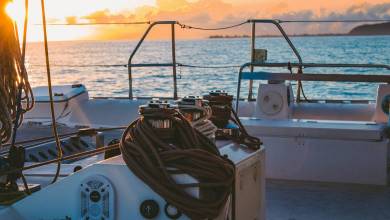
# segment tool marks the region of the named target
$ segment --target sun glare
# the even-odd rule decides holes
[[[10,2],[9,2],[7,6],[6,7],[6,12],[11,18],[19,23],[19,22],[23,22],[24,16],[24,5],[23,1],[19,0],[15,0]]]

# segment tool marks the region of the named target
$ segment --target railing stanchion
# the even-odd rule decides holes
[[[175,49],[176,51],[175,44],[175,24],[172,23],[171,25],[172,39],[172,64],[173,78],[173,82],[174,90],[173,97],[175,100],[178,99],[177,84],[176,64],[176,56]]]
[[[251,63],[254,63],[255,44],[256,42],[256,22],[252,22],[251,45]],[[252,100],[253,92],[253,80],[250,80],[249,83],[248,100],[248,101]],[[250,71],[252,72],[254,71],[254,67],[252,64],[250,67]]]
[[[172,46],[173,50],[172,54],[174,63],[172,65],[174,69],[173,68],[174,76],[174,85],[175,89],[174,94],[176,94],[176,99],[177,97],[176,74],[176,65],[175,48],[175,44],[174,46],[175,40],[174,29],[174,25],[177,24],[177,21],[159,21],[151,23],[148,27],[132,52],[128,60],[128,65],[129,95],[129,99],[133,99],[132,82],[132,67],[142,66],[145,67],[145,65],[140,65],[132,64],[132,60],[134,56],[140,47],[151,30],[154,26],[158,25],[162,25],[171,24],[172,26]],[[149,65],[150,66],[165,66],[165,64],[161,65],[157,64]]]
[[[133,99],[132,83],[132,72],[131,65],[129,65],[128,68],[128,77],[129,89],[129,93],[128,97],[129,99]]]

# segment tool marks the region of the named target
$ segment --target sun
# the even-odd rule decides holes
[[[24,1],[20,0],[11,0],[7,5],[5,9],[7,14],[14,20],[18,23],[23,22],[25,14],[25,8]]]

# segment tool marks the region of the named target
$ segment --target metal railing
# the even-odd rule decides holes
[[[386,82],[390,83],[389,76],[359,75],[353,75],[353,79],[351,79],[351,75],[333,74],[327,74],[323,76],[319,74],[301,74],[281,73],[259,72],[254,72],[254,67],[278,67],[299,68],[322,67],[331,68],[335,67],[340,68],[379,68],[390,69],[389,65],[371,64],[330,64],[304,63],[300,54],[281,25],[285,21],[269,19],[251,19],[238,25],[252,23],[251,36],[251,62],[242,65],[239,72],[239,80],[237,92],[237,99],[239,99],[242,78],[250,81],[249,83],[248,100],[252,100],[253,92],[253,80],[285,80],[308,81],[330,81],[369,82]],[[176,62],[176,52],[175,25],[180,25],[183,29],[187,26],[175,21],[158,21],[150,24],[139,41],[129,57],[128,64],[129,97],[129,99],[133,99],[132,72],[132,67],[172,67],[173,87],[174,88],[173,95],[174,100],[178,98],[176,68],[178,65]],[[275,25],[288,44],[298,61],[298,63],[254,63],[254,54],[256,43],[256,23],[271,24]],[[172,63],[147,63],[133,64],[132,61],[134,56],[151,30],[155,25],[171,25]],[[250,72],[243,73],[243,69],[250,66]],[[236,25],[230,27],[236,27]]]
[[[381,64],[338,64],[332,63],[328,64],[306,63],[255,63],[251,62],[245,64],[240,67],[238,78],[237,94],[236,98],[239,100],[241,87],[241,82],[243,79],[248,80],[268,80],[283,81],[287,80],[296,81],[322,81],[345,82],[359,82],[380,83],[382,82],[390,84],[390,75],[375,75],[353,74],[320,74],[308,73],[302,74],[282,73],[268,72],[264,71],[252,72],[254,71],[246,72],[242,72],[245,68],[254,66],[259,67],[263,67],[280,68],[285,67],[312,68],[370,68],[385,69],[390,70],[390,66]],[[236,101],[236,111],[238,112],[239,101]]]
[[[298,51],[280,24],[281,23],[279,20],[267,19],[252,19],[247,21],[252,24],[251,37],[251,63],[255,62],[254,59],[254,55],[256,40],[256,24],[259,23],[267,24],[271,24],[275,25],[282,35],[292,50],[298,60],[299,64],[302,64],[302,59]],[[249,83],[248,100],[252,100],[253,92],[253,80],[250,80]],[[250,67],[251,72],[255,71],[254,70],[254,66],[252,64]]]
[[[129,99],[133,99],[132,72],[132,67],[172,67],[173,79],[173,88],[174,86],[173,98],[176,99],[178,98],[177,91],[177,83],[176,68],[177,66],[176,61],[175,30],[175,26],[177,23],[177,21],[158,21],[150,24],[133,51],[130,56],[128,60],[128,70],[129,92]],[[172,58],[172,63],[159,63],[137,64],[132,64],[132,61],[135,55],[147,36],[154,26],[159,25],[168,25],[166,24],[171,25],[171,36]]]
[[[176,61],[175,42],[175,25],[180,25],[180,23],[176,21],[158,21],[150,24],[133,51],[130,56],[128,62],[128,67],[129,89],[129,99],[133,99],[132,78],[132,67],[167,67],[171,66],[173,73],[173,84],[174,90],[173,95],[174,99],[177,99],[177,82],[176,69],[177,65]],[[167,24],[171,25],[171,34],[172,56],[172,63],[160,63],[138,64],[132,64],[132,60],[134,56],[138,50],[153,27],[157,25],[165,25]],[[297,58],[299,63],[302,63],[302,59],[298,51],[291,41],[286,33],[279,23],[282,23],[278,20],[264,19],[251,19],[245,23],[252,23],[251,46],[251,62],[255,61],[254,60],[254,54],[256,34],[256,23],[263,23],[274,24],[278,29],[290,47]],[[253,87],[253,80],[250,83],[248,99],[251,99]],[[255,69],[251,66],[251,73]]]

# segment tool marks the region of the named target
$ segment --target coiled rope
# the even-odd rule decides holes
[[[16,24],[9,18],[4,9],[7,1],[3,1],[0,10],[0,37],[1,35],[0,44],[0,145],[6,142],[11,138],[13,125],[12,125],[16,120],[18,113],[18,109],[19,103],[23,101],[24,105],[20,107],[19,112],[20,112],[17,126],[19,126],[23,118],[23,114],[32,109],[33,107],[34,99],[31,87],[28,80],[28,76],[24,64],[24,60],[21,53],[19,41],[17,33]]]
[[[204,116],[200,118],[197,120],[191,122],[191,125],[197,130],[206,136],[210,139],[215,139],[215,132],[216,132],[218,128],[209,120],[211,118],[212,112],[211,107],[209,106],[204,106]]]
[[[182,115],[187,119],[194,128],[200,132],[213,141],[215,140],[215,133],[218,129],[210,120],[212,114],[212,110],[210,106],[204,100],[199,97],[192,96],[188,96],[183,99],[179,100],[178,105],[179,110]],[[193,100],[194,103],[190,104],[188,100]]]
[[[215,145],[206,137],[199,132],[192,128],[189,122],[178,111],[170,109],[163,109],[152,114],[144,113],[142,117],[135,121],[125,130],[120,143],[120,147],[124,161],[132,172],[148,185],[168,202],[192,219],[212,219],[217,217],[225,206],[234,187],[235,168],[231,161],[221,156]],[[168,119],[172,121],[172,125],[175,143],[168,143],[158,136],[156,131],[146,119],[144,119],[150,117],[158,117]],[[179,184],[171,176],[175,174],[188,174],[196,179],[199,183],[183,184]],[[185,190],[188,187],[199,187],[200,198],[196,198],[188,194]]]

